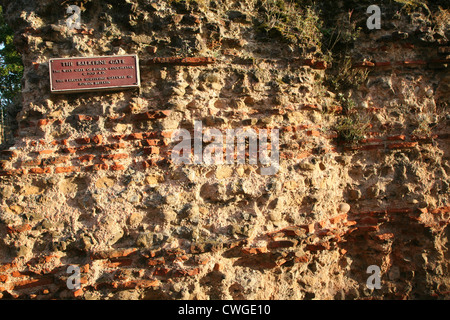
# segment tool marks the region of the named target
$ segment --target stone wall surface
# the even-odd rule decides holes
[[[321,1],[316,15],[307,10],[307,1],[298,1],[301,21],[291,27],[293,8],[268,1],[162,1],[138,0],[72,1],[81,8],[81,29],[69,30],[65,24],[67,1],[1,1],[9,25],[15,30],[15,44],[23,56],[24,72],[21,107],[15,119],[17,123],[13,146],[0,152],[0,296],[6,299],[321,299],[446,299],[450,297],[449,243],[450,201],[449,94],[450,18],[448,4],[406,5],[400,1],[381,1],[382,27],[379,31],[366,29],[368,1]],[[201,121],[204,128],[243,128],[279,130],[280,164],[275,175],[262,175],[260,164],[175,164],[170,156],[175,144],[170,137],[180,127],[193,133],[194,121]],[[53,58],[114,55],[137,54],[140,60],[141,87],[137,90],[64,94],[50,94],[48,60]],[[335,55],[327,55],[323,30],[319,30],[319,19],[331,33],[334,25],[351,31],[334,38],[339,45],[326,44]],[[367,289],[367,268],[373,264],[381,268],[381,289]],[[81,288],[74,291],[67,287],[69,265],[81,267]],[[362,131],[363,135],[355,142],[344,138]],[[357,30],[336,21],[355,21]],[[270,14],[285,9],[283,18]]]

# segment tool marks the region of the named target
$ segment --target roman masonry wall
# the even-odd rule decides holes
[[[446,1],[411,5],[401,1],[379,1],[381,28],[370,30],[367,26],[369,1],[320,1],[312,8],[307,1],[270,1],[116,0],[94,1],[1,1],[8,24],[14,29],[16,49],[22,54],[24,67],[20,110],[14,119],[18,127],[9,146],[0,151],[0,297],[7,299],[426,299],[450,298],[449,258],[450,184],[449,112],[450,14]],[[226,138],[227,130],[250,130],[258,135],[258,144],[243,143],[245,161],[215,162],[193,161],[196,153],[203,157],[214,140],[208,130]],[[113,63],[87,62],[59,66],[83,73],[81,82],[59,72],[51,73],[50,59],[100,57],[98,61],[117,61],[136,55],[139,74],[107,69]],[[267,133],[267,156],[278,154],[271,162],[251,161],[251,147],[261,147],[262,132]],[[71,26],[74,13],[67,13],[67,5],[77,5],[81,21],[77,28]],[[380,269],[380,285],[370,287],[370,266]],[[188,136],[181,148],[174,134],[181,130]],[[214,151],[236,150],[229,139]],[[174,149],[181,152],[189,161],[174,161]],[[107,79],[101,72],[115,71],[118,78]],[[116,88],[113,82],[121,80],[132,87]],[[89,91],[83,89],[97,85],[113,87]],[[79,88],[73,92],[55,92],[59,88]],[[271,164],[277,164],[269,175],[262,172]],[[62,81],[51,82],[50,73]]]

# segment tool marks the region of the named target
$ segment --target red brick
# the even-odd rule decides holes
[[[20,233],[31,230],[32,229],[31,225],[27,224],[22,224],[24,225],[16,226],[7,226],[7,232],[11,234],[12,233]]]
[[[205,65],[215,63],[216,59],[212,57],[184,57],[186,58],[178,57],[157,57],[155,58],[149,59],[146,63],[150,65],[153,64],[170,64],[177,65],[198,66]]]
[[[160,150],[159,147],[150,147],[148,148],[144,148],[143,150],[144,154],[148,155],[149,154],[156,154],[156,155],[160,154]]]
[[[346,227],[347,226],[352,226],[357,224],[357,222],[352,220],[351,220],[349,221],[348,221],[344,223]]]
[[[187,271],[187,275],[189,276],[193,276],[199,274],[200,269],[198,268],[193,268],[195,269],[191,269]]]
[[[154,166],[158,165],[157,164],[156,159],[151,159],[149,160],[143,161],[142,164],[143,168],[148,168]]]
[[[158,257],[160,258],[150,259],[148,260],[147,265],[150,266],[162,265],[165,264],[165,260],[164,257]]]
[[[113,143],[115,144],[103,145],[99,147],[100,149],[106,152],[108,152],[114,150],[125,148],[125,143]]]
[[[304,229],[305,229],[307,233],[313,233],[315,230],[314,224],[313,223],[311,224],[299,226]]]
[[[158,276],[164,276],[168,274],[170,270],[166,268],[160,267],[158,269],[157,267],[153,273],[153,275]]]
[[[296,236],[300,236],[304,233],[303,232],[299,230],[301,229],[298,227],[287,227],[281,230],[280,231],[286,236],[290,236],[294,237]]]
[[[81,288],[73,292],[73,296],[76,297],[82,296],[83,294],[83,289]]]
[[[292,260],[296,263],[305,263],[309,261],[308,256],[301,253],[296,253],[294,259]]]
[[[174,130],[165,130],[161,132],[161,136],[163,136],[165,138],[171,138],[174,132]]]
[[[49,119],[40,119],[39,121],[38,119],[37,125],[40,126],[44,126],[50,123],[51,120]]]
[[[93,165],[87,166],[85,168],[85,171],[90,172],[95,171],[106,170],[108,169],[108,165],[106,164],[97,164]]]
[[[328,68],[328,65],[326,61],[314,61],[312,65],[311,64],[311,68],[315,69],[324,70]]]
[[[0,274],[0,282],[4,282],[3,283],[7,281],[8,280],[8,276],[5,274]]]
[[[320,244],[312,244],[306,245],[306,250],[314,252],[325,250],[329,250],[330,248],[329,244],[327,243],[324,243]]]
[[[75,142],[79,144],[89,144],[91,140],[89,139],[91,138],[77,138],[79,139],[75,139]]]
[[[446,207],[437,208],[430,211],[432,212],[430,213],[435,214],[442,214],[450,212],[450,206],[448,206]]]
[[[341,106],[330,106],[327,108],[328,112],[332,113],[336,113],[338,114],[342,112],[343,111],[343,107]]]
[[[136,252],[138,250],[135,248],[126,248],[124,249],[116,249],[105,251],[97,252],[92,254],[91,257],[93,259],[111,259],[115,258],[126,257]]]
[[[27,173],[28,172],[24,169],[10,169],[12,170],[8,170],[0,171],[0,176],[9,176],[22,175]]]
[[[144,288],[155,287],[159,286],[159,281],[157,280],[133,280],[129,281],[120,283],[114,282],[113,285],[114,288],[123,289],[121,290],[127,289]]]
[[[303,106],[302,109],[307,110],[317,111],[321,111],[323,109],[320,106],[311,104],[307,104]]]
[[[417,141],[421,143],[430,143],[434,140],[432,139],[436,139],[440,136],[438,135],[422,136],[412,135],[410,137],[412,141]]]
[[[101,155],[100,158],[99,156],[100,160],[115,160],[124,159],[128,158],[128,154],[111,154],[109,155]]]
[[[26,278],[31,276],[35,274],[34,273],[30,271],[24,271],[20,272],[16,270],[16,271],[11,272],[11,276],[17,278]]]
[[[60,150],[64,153],[76,153],[78,148],[74,148],[73,147],[69,148],[64,148]]]
[[[418,144],[418,142],[405,142],[401,143],[396,143],[388,145],[388,148],[391,149],[404,149],[413,148],[417,146]]]
[[[356,228],[360,231],[365,232],[370,232],[377,231],[379,230],[379,226],[377,225],[375,226],[359,226]]]
[[[426,65],[427,63],[426,61],[422,60],[408,60],[400,62],[400,64],[409,65]]]
[[[391,66],[391,62],[375,62],[375,66],[378,67],[384,67]]]
[[[116,171],[125,170],[125,167],[123,165],[117,164],[113,164],[115,165],[111,165],[110,168],[111,171]]]
[[[362,62],[354,64],[353,66],[354,68],[367,67],[374,67],[375,65],[376,64],[370,61],[362,61]]]
[[[317,223],[320,228],[324,228],[327,224],[327,221],[325,220],[321,220],[323,221],[318,221]]]
[[[397,136],[393,136],[387,137],[387,140],[393,141],[396,140],[400,140],[404,141],[406,138],[406,136],[404,135],[395,135]]]
[[[114,135],[110,138],[117,140],[120,140],[125,138],[127,136],[123,134],[121,135]]]
[[[14,283],[14,290],[18,290],[32,288],[40,286],[48,285],[53,283],[53,280],[50,278],[43,278],[39,279],[33,279],[25,280]]]
[[[385,211],[389,214],[405,214],[412,213],[413,211],[413,209],[409,208],[389,208]]]
[[[73,172],[76,168],[72,166],[68,167],[59,167],[55,168],[55,173],[68,173]]]
[[[359,223],[369,225],[374,225],[378,224],[378,220],[377,218],[369,217],[365,217],[361,219],[360,218]]]
[[[303,159],[309,157],[311,154],[311,152],[307,151],[303,151],[305,152],[302,152],[298,154],[295,155],[295,157],[298,161],[298,159]]]
[[[39,155],[51,154],[54,153],[54,150],[40,150],[42,151],[38,151]]]
[[[90,121],[94,119],[90,116],[84,115],[76,115],[75,118],[76,120],[81,121]]]
[[[272,241],[268,243],[268,248],[272,249],[277,248],[284,248],[293,247],[297,245],[297,241],[295,240],[281,240],[279,241]]]
[[[103,139],[102,135],[96,135],[91,138],[91,142],[95,144],[101,144],[103,140]]]
[[[51,168],[47,167],[43,168],[30,168],[28,172],[31,174],[46,174],[51,173]]]
[[[149,132],[143,133],[144,138],[146,139],[153,138],[157,138],[159,135],[159,133],[155,131],[151,131],[153,132]]]
[[[393,238],[394,238],[394,234],[392,233],[387,233],[383,234],[375,235],[375,237],[379,240],[387,240]]]
[[[145,139],[147,140],[143,140],[142,143],[145,146],[158,146],[160,142],[160,140],[156,139]]]
[[[371,107],[367,109],[367,112],[372,113],[377,113],[382,111],[383,109],[384,108],[375,107]]]
[[[131,266],[133,262],[133,259],[126,259],[120,258],[122,259],[111,261],[106,261],[105,263],[105,267],[110,268],[116,268],[128,266]]]
[[[87,155],[85,155],[78,157],[78,160],[81,162],[87,162],[92,161],[95,157],[95,155],[89,154]]]
[[[77,152],[77,153],[81,153],[89,151],[95,151],[96,148],[91,145],[84,145],[80,146],[76,148]]]
[[[377,138],[366,138],[368,139],[363,139],[359,142],[364,143],[378,143],[383,142],[383,139]]]
[[[331,218],[329,219],[330,223],[335,224],[341,221],[346,220],[348,216],[347,213],[343,213],[343,214],[338,215]]]
[[[89,273],[90,269],[90,265],[88,264],[84,264],[86,265],[80,266],[80,272],[83,273]]]
[[[246,248],[242,248],[242,250],[241,250],[243,254],[257,254],[266,253],[267,251],[267,247],[248,247]]]
[[[140,140],[144,138],[143,135],[143,133],[133,133],[129,135],[128,134],[127,140]]]
[[[69,158],[65,156],[60,156],[62,157],[57,157],[53,158],[43,159],[42,162],[43,165],[50,165],[66,163],[69,159]]]
[[[137,121],[141,121],[148,120],[156,119],[155,113],[153,112],[143,112],[145,113],[136,114],[133,116],[133,120]]]
[[[177,270],[173,270],[171,274],[171,277],[177,277],[192,276],[196,275],[199,273],[199,269],[198,268],[194,268],[194,269],[183,270],[179,269]]]
[[[24,166],[39,166],[41,164],[41,160],[39,159],[36,159],[32,160],[22,161],[21,165]]]
[[[308,136],[316,136],[316,137],[320,136],[320,131],[314,130],[309,130],[306,132]]]
[[[205,265],[209,262],[210,258],[205,256],[199,255],[197,255],[193,257],[193,263],[197,264],[198,265]]]

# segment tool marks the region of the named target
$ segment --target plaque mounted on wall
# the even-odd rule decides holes
[[[123,55],[119,56],[103,56],[87,57],[65,58],[55,58],[49,60],[50,85],[52,93],[63,93],[116,90],[121,90],[135,88],[139,88],[140,84],[139,61],[137,55]]]

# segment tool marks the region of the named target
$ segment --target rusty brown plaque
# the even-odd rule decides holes
[[[105,56],[50,59],[49,64],[51,93],[65,93],[90,91],[119,90],[131,88],[136,88],[140,86],[139,62],[137,55],[123,55],[119,56]]]

